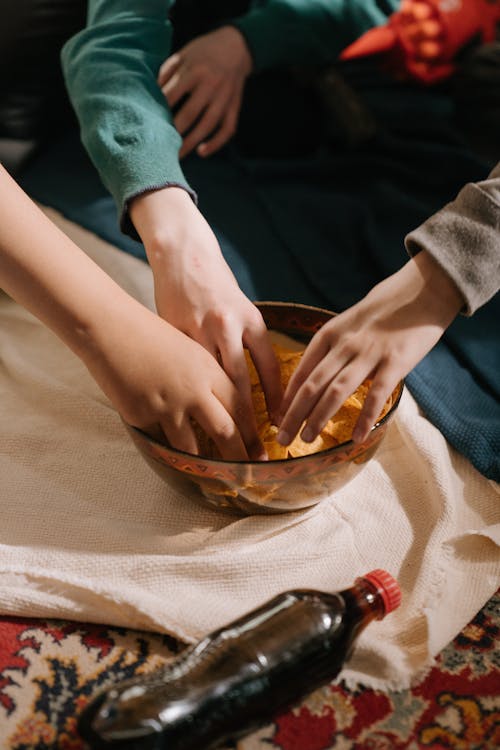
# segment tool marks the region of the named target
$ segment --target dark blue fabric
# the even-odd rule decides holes
[[[186,175],[199,196],[199,206],[215,230],[224,253],[246,295],[253,299],[277,299],[322,305],[339,312],[359,299],[377,282],[406,262],[403,236],[454,197],[466,182],[484,179],[491,166],[475,156],[459,138],[451,120],[449,102],[440,92],[418,92],[395,86],[388,93],[370,85],[365,89],[366,100],[379,121],[376,137],[354,149],[329,147],[309,158],[281,159],[245,158],[231,149],[206,161],[190,158],[184,164]],[[443,338],[407,378],[407,386],[429,418],[447,438],[484,475],[500,482],[500,345],[499,340],[500,300],[498,295],[471,319],[458,318]],[[64,215],[137,257],[146,259],[142,245],[119,233],[115,208],[73,134],[39,155],[24,174],[21,184],[37,199],[60,210]]]

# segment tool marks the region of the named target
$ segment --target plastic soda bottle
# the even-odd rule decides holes
[[[352,587],[333,593],[305,589],[285,591],[249,613],[207,636],[181,653],[174,661],[150,674],[128,680],[99,693],[83,711],[78,723],[80,733],[93,749],[118,748],[125,750],[211,750],[259,728],[317,688],[329,682],[338,675],[360,632],[374,619],[381,619],[400,605],[401,595],[397,581],[385,570],[374,570],[357,579]]]

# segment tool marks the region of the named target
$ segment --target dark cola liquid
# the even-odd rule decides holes
[[[169,750],[209,750],[246,734],[269,722],[278,714],[318,687],[328,682],[338,674],[360,629],[381,612],[377,594],[367,585],[362,583],[337,595],[305,590],[285,592],[249,614],[207,637],[186,651],[169,666],[150,675],[123,683],[101,695],[84,711],[79,723],[80,732],[94,749],[115,747],[124,750],[164,749]]]

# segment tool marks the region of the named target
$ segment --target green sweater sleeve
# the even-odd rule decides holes
[[[89,0],[87,27],[68,41],[62,51],[62,64],[69,94],[80,123],[82,140],[104,183],[114,197],[122,217],[121,226],[124,231],[135,234],[128,217],[127,204],[135,196],[147,190],[178,184],[191,192],[180,166],[178,156],[181,140],[172,122],[172,116],[156,81],[158,69],[171,50],[171,28],[167,16],[171,3],[164,0],[150,0],[142,3],[135,0]]]
[[[252,54],[256,71],[284,65],[317,65],[335,61],[342,50],[349,44],[370,28],[385,23],[387,19],[400,5],[399,0],[254,0],[248,13],[233,22],[245,38]]]

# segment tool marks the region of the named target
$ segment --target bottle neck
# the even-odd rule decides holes
[[[375,619],[382,620],[386,613],[383,599],[375,584],[363,578],[358,578],[353,586],[340,592],[347,606],[363,627]]]

